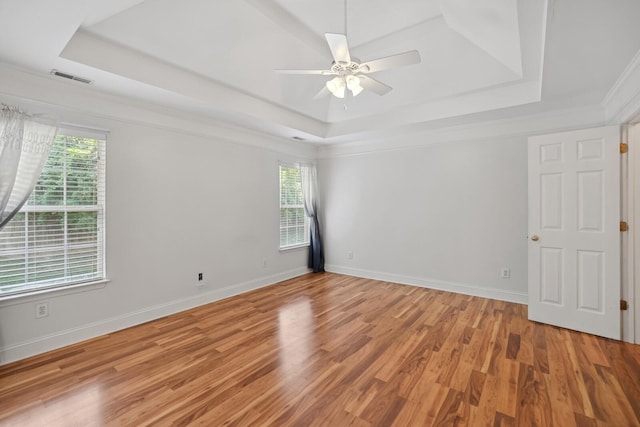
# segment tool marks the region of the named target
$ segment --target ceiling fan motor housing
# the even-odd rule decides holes
[[[337,75],[344,75],[355,74],[361,71],[359,61],[357,59],[348,63],[342,63],[344,62],[337,63],[333,60],[330,70]]]

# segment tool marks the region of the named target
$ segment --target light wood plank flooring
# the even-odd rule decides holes
[[[139,426],[143,425],[314,426],[640,426],[640,347],[528,321],[524,305],[334,274],[307,275],[5,366],[0,368],[0,424],[22,426]]]

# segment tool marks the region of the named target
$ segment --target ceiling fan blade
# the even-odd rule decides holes
[[[351,62],[346,36],[342,34],[329,33],[325,33],[325,37],[326,39],[336,64],[342,63],[347,64]]]
[[[420,56],[418,50],[414,50],[366,62],[360,64],[360,71],[366,73],[381,71],[391,68],[409,65],[417,64],[421,62]]]
[[[358,75],[361,85],[364,89],[369,90],[381,96],[387,93],[393,89],[389,86],[373,78],[366,75]]]
[[[336,74],[329,70],[305,70],[283,69],[276,69],[275,72],[281,74],[293,74],[316,75],[331,75]]]

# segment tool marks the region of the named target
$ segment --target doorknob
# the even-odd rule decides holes
[[[531,238],[532,241],[537,241],[539,240],[539,236],[535,235],[534,234]]]

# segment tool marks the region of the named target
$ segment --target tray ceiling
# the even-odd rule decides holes
[[[562,44],[570,40],[570,30],[561,29],[559,35],[549,34],[548,28],[558,19],[578,19],[562,14],[564,5],[551,1],[551,14],[546,0],[348,0],[346,13],[344,0],[313,1],[309,0],[145,0],[90,1],[70,0],[59,2],[34,0],[26,2],[12,1],[0,3],[1,22],[9,32],[17,32],[20,20],[41,13],[56,18],[26,35],[38,46],[32,55],[16,50],[22,46],[0,41],[0,59],[42,72],[55,68],[92,79],[96,90],[113,92],[287,136],[300,135],[316,141],[326,141],[343,136],[424,123],[539,102],[543,96],[545,45],[549,36],[557,36]],[[383,97],[367,92],[342,100],[329,95],[314,99],[330,76],[276,74],[274,69],[325,69],[331,67],[331,55],[323,35],[327,32],[346,33],[352,56],[364,61],[417,49],[423,61],[419,64],[378,72],[372,76],[394,88]],[[626,43],[616,55],[618,75],[640,46],[637,41]],[[600,85],[612,85],[612,78],[604,72]],[[582,14],[581,2],[573,2]]]

